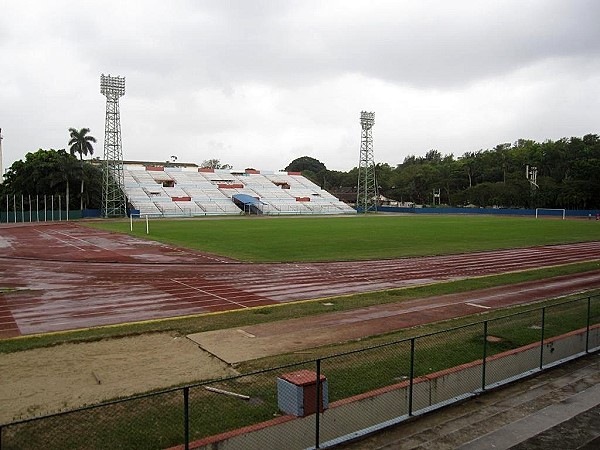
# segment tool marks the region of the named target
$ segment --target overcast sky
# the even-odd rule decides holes
[[[97,139],[94,156],[103,156],[105,99],[99,92],[100,73],[126,76],[126,93],[120,102],[124,159],[165,161],[175,154],[180,162],[197,162],[215,157],[239,170],[248,167],[266,170],[280,170],[295,158],[306,155],[322,160],[330,170],[348,170],[358,164],[360,144],[360,110],[375,111],[374,160],[399,165],[407,155],[423,155],[432,148],[455,156],[523,138],[541,141],[600,132],[600,0],[342,0],[338,1],[170,0],[121,1],[0,0],[0,126],[3,134],[4,168],[38,148],[66,148],[69,127],[88,127]]]

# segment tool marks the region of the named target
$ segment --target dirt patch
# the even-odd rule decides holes
[[[495,336],[489,335],[486,337],[486,341],[488,342],[495,343],[502,342],[503,340],[502,338]]]
[[[77,407],[160,388],[234,374],[226,364],[211,356],[185,337],[178,337],[165,333],[160,333],[88,343],[69,344],[8,354],[0,354],[0,423],[5,423],[21,417],[25,418]]]

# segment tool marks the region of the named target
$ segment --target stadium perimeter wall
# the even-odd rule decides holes
[[[439,207],[435,208],[431,207],[417,208],[399,207],[379,206],[377,210],[381,212],[400,213],[429,214],[468,214],[491,215],[535,216],[535,209],[489,208],[475,208]],[[566,217],[596,218],[596,214],[600,214],[600,210],[567,210],[565,211]],[[553,210],[543,209],[543,216],[551,216],[562,217],[562,210]]]
[[[490,215],[530,216],[535,217],[535,209],[510,209],[488,208],[460,208],[456,207],[440,208],[433,208],[431,207],[419,208],[379,206],[377,211],[385,213],[430,214],[457,214]],[[31,216],[28,210],[23,212],[22,211],[12,212],[0,211],[0,223],[57,221],[62,220],[67,220],[67,212],[63,210],[32,211]],[[86,209],[84,210],[70,210],[68,214],[68,220],[74,220],[84,218],[99,218],[102,211],[93,209]],[[596,219],[596,215],[600,214],[600,210],[566,210],[565,217]],[[562,210],[543,210],[543,216],[551,216],[562,217]],[[140,215],[140,211],[133,209],[127,212],[134,215],[135,217]],[[362,212],[359,207],[358,212]]]

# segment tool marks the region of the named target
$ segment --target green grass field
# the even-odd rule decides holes
[[[91,226],[107,230],[127,233],[167,243],[231,257],[244,261],[276,262],[281,261],[315,261],[377,259],[457,253],[496,249],[588,241],[600,239],[600,223],[593,221],[471,216],[392,216],[373,215],[369,216],[319,218],[271,218],[191,219],[181,220],[151,219],[147,236],[143,219],[134,221],[132,234],[129,222],[90,222]]]

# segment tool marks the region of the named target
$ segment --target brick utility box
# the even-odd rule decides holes
[[[316,413],[316,372],[307,370],[300,371],[284,374],[277,378],[278,402],[278,406],[280,410],[286,413],[301,417]],[[325,376],[320,374],[320,399],[319,403],[321,412],[328,408],[328,384]]]

